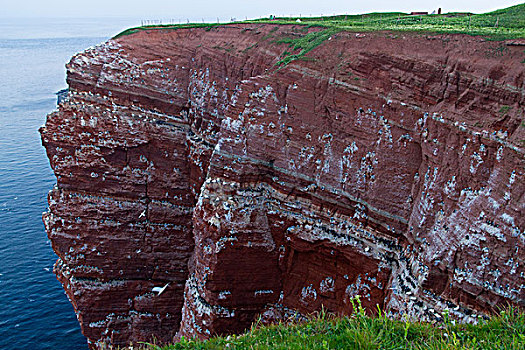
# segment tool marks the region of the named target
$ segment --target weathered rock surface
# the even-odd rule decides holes
[[[444,309],[460,320],[471,321],[506,303],[525,306],[525,211],[524,161],[525,55],[519,47],[468,36],[377,33],[339,33],[308,54],[309,60],[297,60],[280,69],[274,64],[288,47],[275,41],[280,37],[305,35],[300,27],[247,24],[204,29],[154,30],[115,39],[76,55],[67,66],[69,94],[40,131],[58,185],[49,193],[49,212],[44,214],[46,230],[59,259],[54,269],[74,306],[84,333],[93,349],[104,342],[122,346],[132,341],[169,341],[181,335],[205,338],[211,335],[243,331],[261,313],[266,320],[309,313],[322,308],[344,315],[352,311],[351,299],[359,294],[365,307],[373,313],[377,305],[396,314],[406,314],[423,319],[436,319]],[[160,296],[151,289],[167,285]]]

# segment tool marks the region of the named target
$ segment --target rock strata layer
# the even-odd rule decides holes
[[[396,315],[407,314],[423,320],[436,320],[446,309],[455,319],[470,322],[508,303],[525,306],[525,208],[524,163],[525,54],[520,47],[470,36],[385,33],[337,33],[306,56],[283,67],[275,64],[291,49],[277,39],[305,35],[304,27],[244,24],[213,27],[144,31],[109,41],[74,56],[67,66],[68,95],[48,118],[40,133],[58,183],[49,195],[49,211],[42,216],[57,259],[55,271],[74,307],[90,348],[141,341],[169,342],[181,336],[206,338],[216,334],[243,332],[259,314],[268,320],[297,317],[322,309],[341,314],[352,313],[352,299],[359,295],[363,306],[371,313],[379,307]],[[166,287],[160,294],[153,287]]]

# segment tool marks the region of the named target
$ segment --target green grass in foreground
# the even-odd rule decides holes
[[[148,344],[146,349],[155,350],[196,349],[358,349],[497,349],[525,349],[525,313],[510,308],[487,320],[483,320],[477,325],[455,324],[446,317],[443,323],[433,325],[429,323],[394,321],[381,314],[375,317],[367,317],[360,307],[358,312],[350,317],[337,318],[321,313],[306,322],[297,324],[281,324],[259,327],[255,326],[244,335],[211,338],[207,341],[197,341],[184,339],[179,343],[164,347]]]

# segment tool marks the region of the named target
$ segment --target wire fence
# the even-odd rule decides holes
[[[240,18],[234,17],[226,18],[216,17],[212,18],[208,17],[204,18],[185,18],[181,17],[177,18],[159,19],[144,19],[140,21],[141,26],[169,25],[185,24],[194,23],[228,23],[252,19],[245,16],[244,18]]]
[[[478,19],[475,15],[468,13],[440,14],[413,13],[413,14],[400,13],[370,14],[357,15],[343,14],[322,14],[318,16],[312,14],[304,16],[301,13],[297,15],[292,14],[286,15],[270,15],[266,18],[273,20],[316,21],[335,21],[346,22],[351,25],[380,25],[384,24],[393,25],[411,25],[418,24],[441,25],[463,25],[469,27],[492,27],[497,28],[501,25],[499,17]],[[185,24],[208,23],[219,23],[223,24],[247,20],[257,20],[263,18],[249,18],[246,16],[243,18],[232,17],[226,18],[222,17],[186,18],[182,17],[163,19],[144,19],[140,21],[140,26],[176,25]]]

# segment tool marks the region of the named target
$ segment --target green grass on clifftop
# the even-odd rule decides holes
[[[446,33],[461,33],[473,35],[482,35],[497,40],[516,38],[525,38],[525,3],[515,6],[483,14],[459,13],[449,13],[441,15],[434,15],[412,16],[408,14],[399,12],[381,13],[372,13],[360,15],[343,15],[326,17],[278,18],[271,20],[267,18],[246,21],[243,23],[256,23],[289,24],[323,27],[335,31],[347,30],[352,31],[374,31],[378,30]],[[172,29],[204,27],[208,28],[225,25],[211,23],[195,24],[190,23],[177,25],[156,25],[131,28],[124,31],[114,37],[119,37],[145,30]]]
[[[360,15],[343,15],[326,17],[288,18],[276,18],[271,20],[266,18],[235,23],[257,23],[281,25],[291,25],[304,27],[305,33],[288,38],[281,38],[271,35],[267,36],[263,40],[270,38],[273,42],[288,44],[290,52],[286,51],[277,64],[282,67],[295,60],[304,58],[307,53],[338,32],[345,31],[361,32],[374,31],[392,31],[447,34],[463,34],[483,36],[490,40],[499,40],[525,38],[525,3],[511,7],[483,14],[461,13],[449,13],[441,15],[411,15],[399,12],[379,13],[372,13]],[[154,25],[131,28],[119,33],[115,38],[146,30],[172,30],[184,28],[204,28],[208,30],[229,24],[199,23],[184,24]],[[306,33],[312,27],[316,27],[320,29]]]
[[[156,350],[202,349],[343,349],[492,349],[525,349],[525,314],[514,309],[510,308],[486,320],[480,321],[477,325],[459,324],[449,321],[446,315],[443,323],[433,325],[429,323],[394,321],[383,315],[368,318],[362,309],[351,317],[335,318],[322,313],[306,322],[297,324],[282,324],[260,327],[255,326],[245,334],[236,336],[216,337],[204,342],[183,339],[180,343],[164,347],[149,344],[145,349]]]

